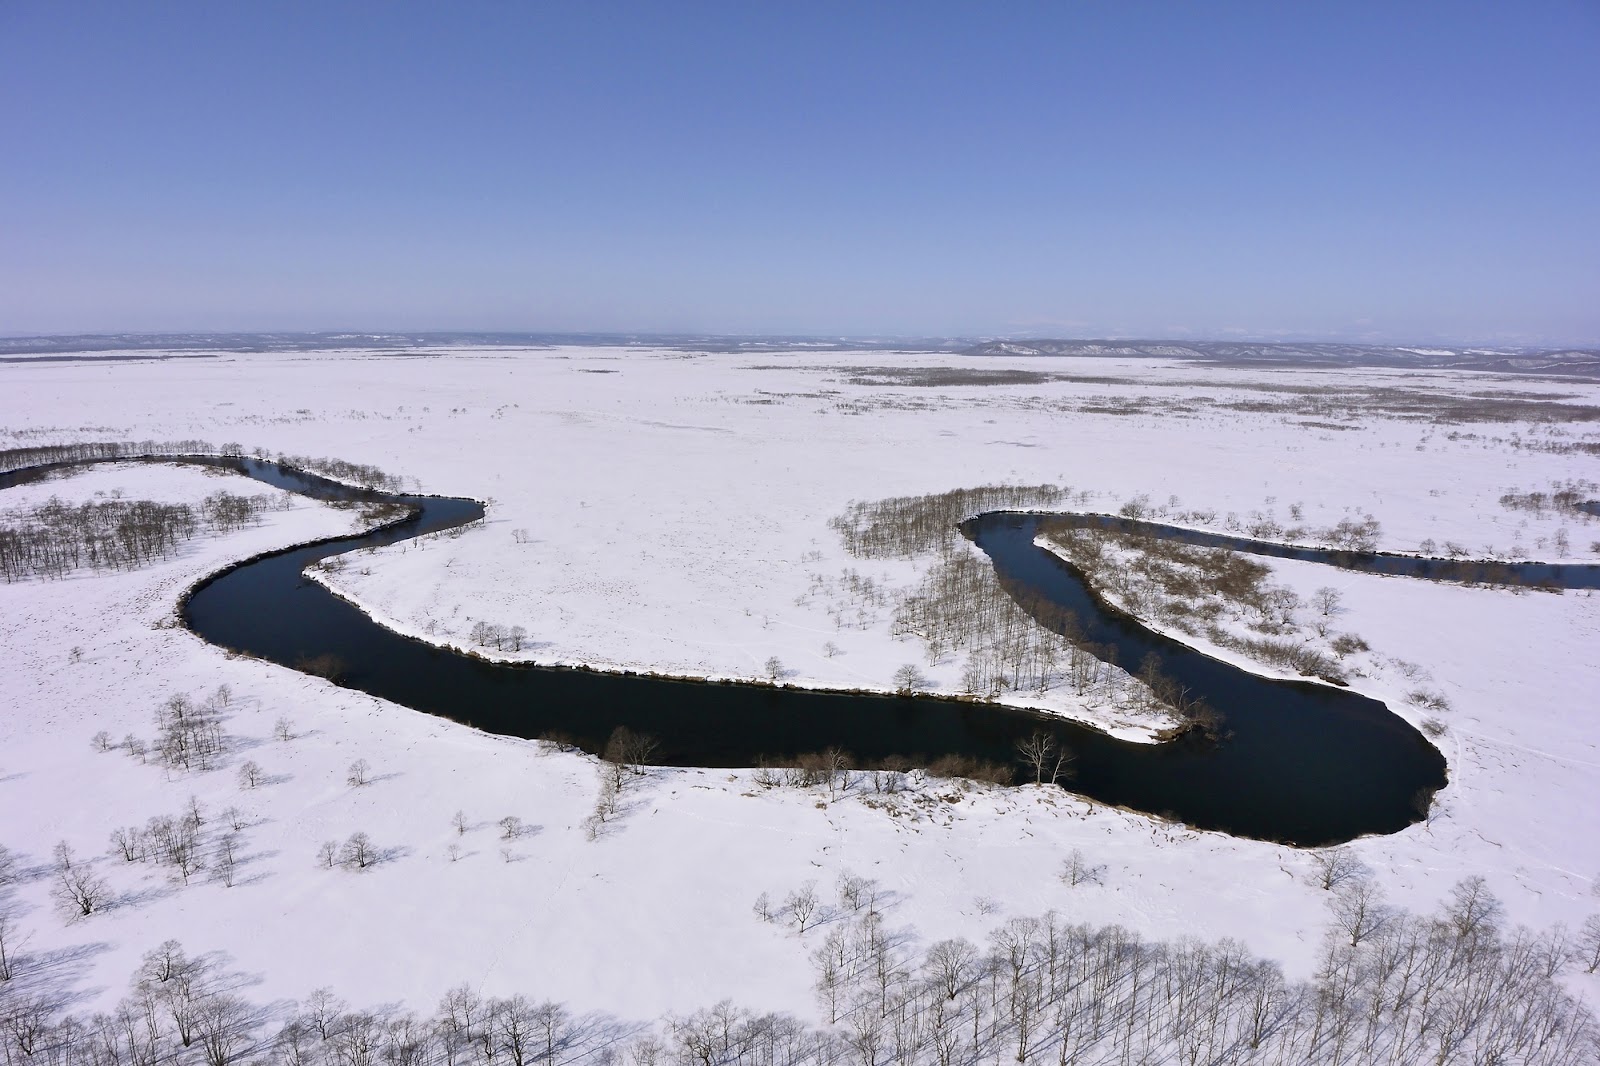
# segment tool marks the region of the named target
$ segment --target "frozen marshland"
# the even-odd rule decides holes
[[[1188,827],[1033,785],[1005,787],[913,774],[804,787],[772,786],[756,771],[652,767],[626,775],[618,803],[598,831],[592,818],[607,770],[595,757],[544,742],[489,735],[212,646],[176,624],[179,597],[198,580],[246,556],[371,525],[372,519],[238,478],[169,465],[104,466],[0,492],[0,526],[17,523],[49,501],[151,500],[196,505],[219,490],[271,498],[242,528],[202,531],[150,566],[21,579],[0,586],[7,663],[0,686],[0,840],[11,860],[0,895],[17,972],[0,996],[46,996],[62,1013],[113,1015],[144,955],[171,939],[258,1010],[250,1056],[322,987],[379,1016],[430,1015],[450,988],[563,1003],[572,1021],[560,1059],[645,1057],[649,1033],[676,1049],[674,1024],[724,1000],[835,1031],[857,1062],[893,1059],[892,1010],[864,1004],[872,954],[904,960],[881,984],[920,982],[929,946],[960,937],[996,954],[1028,917],[1127,929],[1149,943],[1231,939],[1296,982],[1326,975],[1355,884],[1367,885],[1376,925],[1461,906],[1457,883],[1481,876],[1507,941],[1565,926],[1573,955],[1550,971],[1570,996],[1600,1004],[1592,940],[1599,911],[1600,615],[1590,592],[1464,587],[1270,559],[1279,637],[1330,650],[1346,683],[1429,733],[1448,763],[1448,784],[1408,830],[1354,841],[1338,856],[1366,872],[1325,890],[1327,855]],[[484,500],[485,522],[343,559],[311,575],[395,631],[490,657],[833,688],[894,691],[914,665],[919,690],[956,694],[970,689],[969,654],[930,648],[895,615],[937,560],[852,555],[832,522],[855,503],[1001,484],[1059,487],[1056,510],[1133,513],[1172,524],[1310,543],[1358,526],[1385,552],[1600,563],[1600,519],[1551,501],[1563,491],[1593,501],[1600,387],[1584,381],[1448,370],[1231,368],[1181,360],[825,351],[745,353],[590,347],[221,353],[209,358],[13,361],[0,366],[0,449],[104,441],[207,441],[266,456],[325,457],[379,467],[414,491]],[[1175,721],[1165,711],[1054,679],[998,698],[1151,744]],[[1298,673],[1239,650],[1263,619],[1224,611],[1212,631],[1189,631],[1134,581],[1101,591],[1159,630],[1270,677]],[[184,768],[145,751],[174,696],[209,710],[218,750]],[[199,808],[195,869],[123,856],[112,834],[188,813]],[[86,916],[61,905],[61,841],[103,896]],[[1003,966],[974,983],[996,1017],[1018,1008]],[[986,1021],[971,1054],[1016,1059],[1016,1041]],[[1021,1043],[1030,1059],[1056,1056],[1048,1017]],[[851,952],[848,996],[823,962]],[[364,832],[374,861],[349,861],[345,842]],[[1180,1054],[1162,1036],[1145,1061]],[[882,1043],[861,1035],[876,1010]]]

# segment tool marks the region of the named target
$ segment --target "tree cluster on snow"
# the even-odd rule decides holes
[[[78,442],[69,444],[41,445],[0,449],[0,473],[20,471],[35,467],[125,459],[177,457],[195,455],[243,456],[243,447],[236,443],[217,444],[197,439],[171,441]],[[40,470],[37,477],[49,476],[50,471]]]
[[[521,995],[485,996],[464,984],[448,990],[430,1016],[395,1005],[355,1009],[326,988],[297,1004],[258,1004],[240,994],[249,982],[211,956],[191,957],[173,940],[146,953],[124,996],[109,1012],[74,1015],[46,957],[29,954],[14,917],[0,906],[0,1060],[8,1066],[234,1066],[525,1066],[566,1063],[654,1066],[806,1066],[850,1062],[871,1066],[973,1066],[1000,1061],[1069,1063],[1418,1064],[1520,1063],[1526,1066],[1578,1066],[1600,1057],[1600,1028],[1591,1012],[1561,985],[1574,964],[1593,971],[1600,960],[1600,920],[1573,939],[1559,926],[1543,932],[1506,927],[1499,904],[1480,877],[1458,882],[1437,914],[1428,917],[1385,906],[1373,893],[1351,903],[1362,874],[1336,853],[1323,854],[1311,876],[1339,893],[1312,978],[1296,982],[1234,940],[1150,941],[1125,928],[1074,923],[1053,912],[1006,919],[979,944],[961,937],[920,944],[915,930],[894,925],[895,896],[870,879],[843,874],[831,899],[812,881],[786,892],[780,905],[764,892],[753,909],[761,921],[786,928],[807,947],[821,1023],[740,1008],[729,1001],[653,1023],[632,1023]]]
[[[1337,589],[1319,588],[1307,603],[1292,589],[1270,582],[1271,568],[1230,549],[1192,545],[1148,534],[1105,530],[1061,529],[1045,533],[1048,545],[1076,568],[1088,584],[1130,614],[1240,652],[1254,659],[1305,675],[1344,680],[1343,660],[1369,648],[1357,635],[1335,632],[1332,621],[1344,612]]]
[[[468,639],[473,643],[482,647],[490,647],[502,651],[521,652],[527,639],[527,629],[521,625],[506,626],[501,624],[479,621],[474,624]]]
[[[11,513],[0,527],[0,574],[9,582],[38,577],[57,578],[86,567],[95,570],[131,570],[171,556],[181,544],[201,531],[228,532],[252,523],[275,502],[269,495],[246,496],[219,491],[204,498],[197,507],[146,500],[105,499],[70,505],[54,498],[29,511]]]
[[[622,794],[631,780],[644,776],[647,766],[654,762],[660,744],[653,736],[638,733],[622,725],[614,729],[602,751],[600,765],[600,787],[594,810],[583,822],[586,838],[592,841],[598,839],[605,827],[623,813]]]
[[[865,558],[917,558],[931,555],[933,560],[915,587],[895,592],[848,569],[841,584],[814,577],[811,592],[832,596],[838,589],[858,603],[855,613],[863,625],[876,621],[878,607],[892,607],[891,635],[921,641],[930,667],[964,654],[960,688],[969,694],[993,698],[1012,692],[1041,695],[1067,685],[1077,697],[1122,708],[1169,712],[1186,727],[1214,731],[1216,718],[1207,708],[1190,702],[1176,686],[1154,687],[1116,663],[1114,651],[1084,639],[1072,615],[1041,598],[1002,585],[990,563],[966,547],[957,528],[963,519],[981,510],[1059,506],[1072,498],[1071,490],[1050,486],[990,486],[917,497],[897,497],[869,503],[857,502],[830,523],[852,553]],[[912,692],[927,684],[913,663],[897,671],[893,681],[898,691]],[[848,613],[836,604],[829,608],[840,620]]]

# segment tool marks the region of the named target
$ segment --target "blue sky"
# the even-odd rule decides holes
[[[855,334],[1209,337],[1600,344],[1600,4],[1581,2],[1250,4],[307,3],[104,4],[0,0],[0,333],[216,329],[516,329]]]

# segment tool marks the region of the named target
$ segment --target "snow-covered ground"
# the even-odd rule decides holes
[[[170,624],[177,596],[199,576],[261,549],[349,529],[352,515],[301,500],[247,531],[190,541],[176,558],[141,571],[0,586],[8,665],[0,684],[0,843],[42,866],[60,839],[93,856],[127,903],[73,924],[56,916],[41,878],[11,890],[35,951],[86,944],[69,977],[88,1003],[110,1003],[141,952],[172,936],[262,977],[262,1000],[331,985],[353,1000],[431,1006],[452,983],[561,999],[575,1008],[644,1019],[729,998],[813,1016],[806,938],[754,918],[752,900],[847,871],[877,879],[894,895],[893,921],[928,938],[981,934],[1008,916],[1056,908],[1076,920],[1129,924],[1148,936],[1233,936],[1303,976],[1310,968],[1327,895],[1308,884],[1309,858],[1286,848],[1185,831],[1038,789],[956,791],[933,783],[898,818],[861,800],[755,787],[748,773],[661,769],[629,793],[626,816],[594,842],[581,830],[599,782],[591,760],[465,729],[285,670],[225,654]],[[0,447],[92,440],[197,438],[378,465],[427,491],[489,500],[488,522],[463,534],[359,555],[327,581],[402,630],[463,644],[477,621],[527,627],[533,659],[754,678],[777,656],[791,683],[889,688],[896,667],[914,661],[943,690],[958,687],[960,661],[930,666],[889,633],[889,611],[814,592],[850,568],[890,589],[909,586],[919,564],[852,559],[827,525],[851,501],[1005,482],[1070,484],[1076,506],[1109,511],[1140,495],[1177,509],[1288,520],[1293,504],[1311,528],[1370,513],[1382,523],[1380,547],[1407,552],[1426,540],[1551,559],[1561,527],[1578,558],[1600,537],[1600,521],[1502,509],[1499,495],[1595,475],[1596,459],[1562,446],[1596,438],[1593,422],[1543,419],[1538,396],[1593,409],[1600,386],[1449,373],[1236,371],[1148,360],[986,359],[980,365],[1077,376],[1018,385],[905,385],[901,371],[970,364],[950,355],[728,355],[571,348],[529,351],[470,349],[414,358],[331,352],[159,362],[19,363],[0,368]],[[1591,597],[1458,588],[1273,561],[1275,582],[1344,593],[1339,627],[1369,641],[1374,670],[1352,682],[1417,721],[1408,692],[1442,692],[1451,781],[1430,824],[1353,845],[1395,902],[1430,911],[1456,878],[1481,872],[1517,922],[1577,926],[1598,906],[1589,889],[1600,868],[1600,725],[1592,711],[1600,670],[1600,608]],[[248,810],[238,882],[172,886],[150,868],[106,856],[111,829],[176,812],[193,795],[217,818],[228,805]],[[180,775],[90,747],[93,733],[150,735],[155,707],[176,692],[201,698],[222,683],[234,692],[227,766]],[[199,499],[220,482],[195,470],[117,467],[3,493],[0,509],[121,489],[128,498]],[[361,829],[392,855],[361,874],[318,867],[317,847]],[[1065,888],[1055,874],[1074,846],[1108,867],[1104,884]],[[1433,424],[1419,409],[1466,417],[1494,402],[1498,420]],[[538,829],[505,843],[493,823],[511,813]],[[268,782],[241,791],[235,773],[245,759],[260,762]],[[345,769],[358,756],[372,763],[373,783],[349,787]],[[474,826],[459,839],[449,820],[459,807]],[[277,717],[292,719],[294,740],[272,738]],[[1600,1002],[1594,976],[1572,982]]]

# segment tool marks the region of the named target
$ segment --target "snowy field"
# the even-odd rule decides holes
[[[757,787],[748,772],[657,769],[625,794],[624,816],[592,842],[582,829],[600,781],[593,759],[459,727],[265,663],[230,658],[172,623],[177,598],[197,579],[254,552],[351,529],[353,515],[297,498],[246,530],[188,541],[175,557],[142,570],[0,585],[7,664],[0,683],[0,842],[22,860],[7,905],[78,1007],[109,1007],[142,953],[170,937],[258,979],[255,1000],[298,999],[324,985],[355,1001],[432,1007],[450,985],[564,1000],[571,1008],[642,1021],[731,998],[754,1008],[818,1016],[807,959],[817,935],[757,920],[753,900],[854,872],[887,891],[889,922],[924,939],[983,935],[1008,917],[1054,909],[1076,921],[1124,924],[1151,938],[1232,936],[1300,977],[1310,974],[1328,907],[1304,852],[1180,828],[1037,788],[972,790],[929,781],[884,809],[866,798]],[[1179,362],[859,353],[736,355],[566,347],[393,356],[339,352],[0,366],[0,448],[94,440],[199,440],[377,465],[421,491],[487,500],[488,521],[465,533],[358,555],[324,580],[398,630],[465,647],[478,623],[526,628],[525,658],[713,677],[761,678],[776,657],[789,684],[890,689],[896,668],[915,662],[937,690],[958,691],[961,662],[926,663],[919,647],[890,635],[890,611],[841,592],[846,569],[889,591],[910,587],[922,564],[854,559],[828,525],[851,502],[1004,482],[1071,486],[1074,509],[1114,512],[1129,502],[1218,530],[1269,520],[1316,529],[1374,516],[1386,551],[1456,543],[1476,557],[1600,560],[1600,519],[1504,508],[1499,498],[1596,476],[1600,460],[1570,446],[1600,439],[1600,385],[1450,372],[1230,370]],[[1343,594],[1339,626],[1370,644],[1351,683],[1414,722],[1439,717],[1450,779],[1428,824],[1352,845],[1393,903],[1431,912],[1458,878],[1481,873],[1516,923],[1578,927],[1599,908],[1600,609],[1591,596],[1452,587],[1273,560],[1274,581],[1302,592],[1333,585]],[[239,872],[231,888],[206,871],[185,886],[106,852],[112,830],[178,811],[194,796],[212,822],[241,809]],[[155,709],[176,693],[200,700],[227,684],[227,753],[212,770],[177,773],[90,746],[95,733],[150,735]],[[251,494],[262,486],[173,467],[107,468],[0,493],[0,511],[102,498],[196,501],[221,486]],[[52,906],[42,871],[63,839],[110,881],[119,905],[70,923]],[[320,866],[318,847],[365,830],[384,859],[360,873]],[[1102,883],[1065,887],[1057,874],[1074,847],[1105,868]],[[945,369],[1019,372],[1014,383],[971,383]],[[1091,720],[1104,711],[1055,694],[1049,709]],[[1568,987],[1600,1004],[1600,977],[1573,971]],[[1146,740],[1156,723],[1105,719],[1101,727]],[[505,842],[495,822],[509,814],[532,828]],[[369,784],[346,783],[356,758],[371,763]],[[265,771],[257,788],[239,786],[245,760]],[[1448,711],[1418,706],[1417,691],[1444,697]]]

